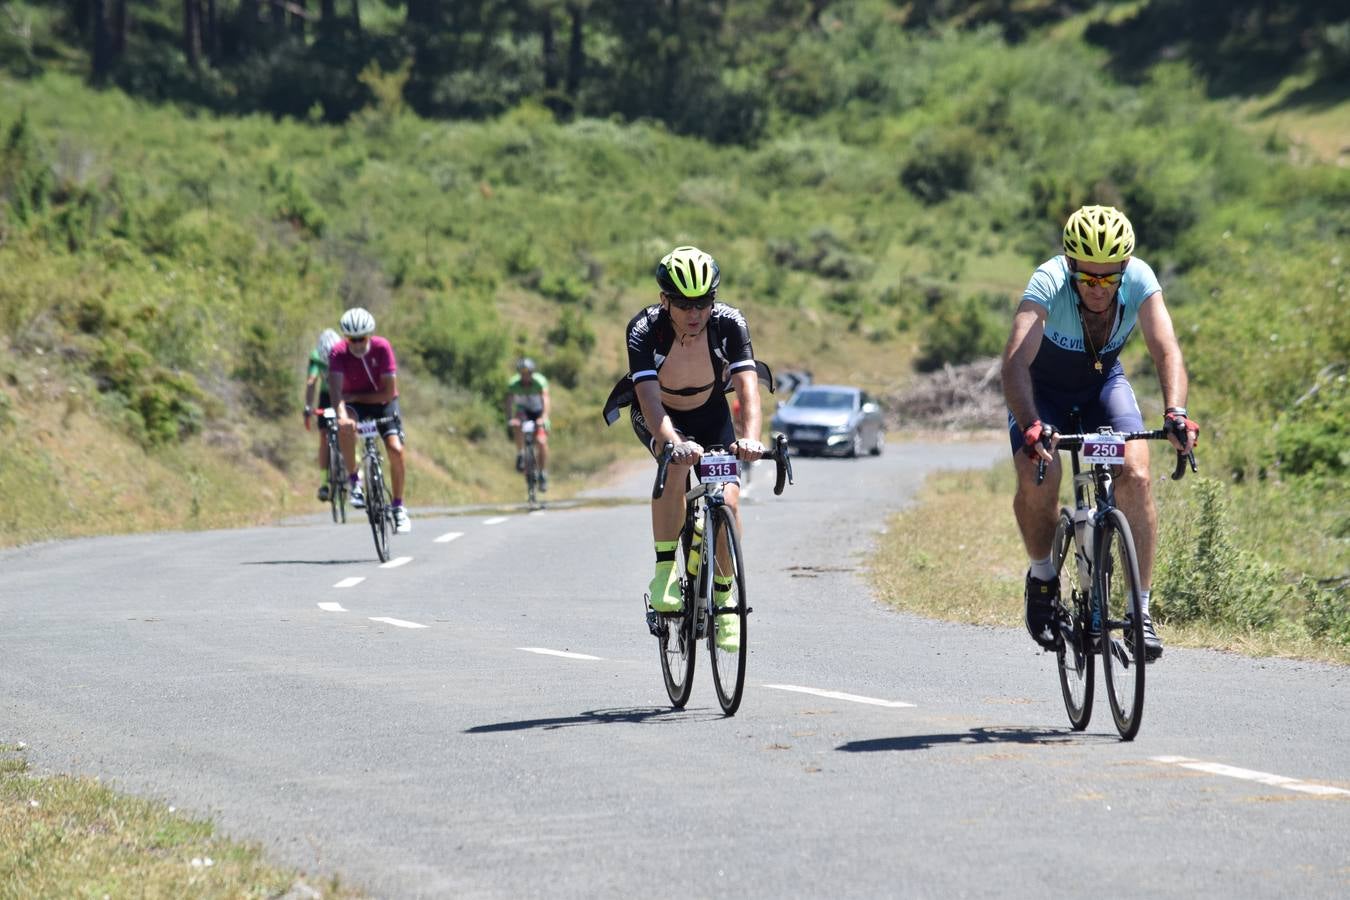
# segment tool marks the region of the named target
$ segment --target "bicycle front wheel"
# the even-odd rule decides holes
[[[670,701],[675,708],[683,708],[688,701],[692,688],[692,678],[696,655],[695,612],[696,578],[682,576],[684,607],[680,613],[650,613],[659,616],[658,641],[663,678]],[[687,573],[691,541],[691,526],[686,525],[677,548],[675,563],[678,572]]]
[[[527,487],[528,505],[532,508],[536,505],[538,477],[537,472],[537,463],[533,441],[526,439],[523,454],[524,475]]]
[[[1123,740],[1132,740],[1138,732],[1142,719],[1145,685],[1145,654],[1137,557],[1130,527],[1123,513],[1117,509],[1111,509],[1099,530],[1096,577],[1099,602],[1103,605],[1102,628],[1102,658],[1107,692],[1116,726]]]
[[[365,491],[366,510],[379,560],[386,563],[390,557],[388,546],[390,511],[381,469],[378,464],[368,465],[368,474]]]
[[[1057,625],[1061,639],[1057,655],[1059,680],[1067,714],[1073,730],[1080,731],[1086,728],[1091,718],[1094,689],[1094,658],[1090,632],[1090,619],[1088,586],[1080,584],[1077,556],[1078,548],[1071,512],[1064,507],[1060,513],[1052,548],[1052,560],[1060,582],[1060,594]]]
[[[742,699],[748,647],[747,640],[747,612],[744,567],[734,518],[729,507],[719,506],[714,509],[712,519],[712,541],[709,546],[715,549],[712,560],[714,577],[712,587],[712,626],[708,631],[708,643],[716,691],[720,705],[726,715],[734,715]]]

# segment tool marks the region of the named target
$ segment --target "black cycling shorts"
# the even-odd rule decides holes
[[[402,427],[398,398],[394,398],[388,404],[368,403],[345,403],[348,413],[358,420],[388,418],[392,421],[381,423],[378,427],[380,435],[386,438],[392,435],[397,435],[402,440],[406,439]]]
[[[715,392],[703,406],[688,411],[666,410],[679,436],[685,440],[693,440],[707,449],[717,446],[728,448],[735,442],[736,438],[730,411],[725,394]],[[654,437],[646,422],[639,403],[635,399],[630,408],[630,417],[635,434],[654,456],[659,456],[660,448],[654,446]]]

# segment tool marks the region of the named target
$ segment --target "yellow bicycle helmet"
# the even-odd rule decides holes
[[[661,260],[656,271],[656,278],[662,291],[668,295],[696,299],[708,296],[714,296],[720,281],[720,270],[712,256],[694,246],[682,246],[674,249]]]
[[[1063,245],[1066,255],[1077,260],[1094,263],[1111,263],[1124,261],[1132,255],[1135,247],[1135,237],[1131,224],[1125,215],[1115,208],[1094,205],[1081,207],[1070,216],[1063,229]]]

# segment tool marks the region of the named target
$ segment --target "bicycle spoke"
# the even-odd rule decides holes
[[[1098,593],[1104,606],[1102,634],[1103,648],[1102,659],[1107,692],[1116,726],[1123,740],[1131,740],[1138,732],[1142,719],[1145,673],[1142,619],[1139,614],[1138,569],[1134,544],[1127,520],[1119,510],[1112,509],[1104,521],[1099,541],[1098,569],[1096,576]]]
[[[730,509],[724,506],[714,508],[712,541],[710,547],[715,549],[713,556],[713,616],[707,633],[716,691],[724,714],[734,715],[742,699],[747,652],[747,607],[743,563],[738,536]]]
[[[1077,556],[1078,546],[1070,510],[1062,509],[1055,534],[1052,556],[1060,581],[1059,623],[1061,643],[1057,653],[1058,671],[1062,694],[1071,726],[1075,730],[1083,730],[1090,722],[1094,688],[1094,660],[1089,632],[1088,595],[1080,581]]]

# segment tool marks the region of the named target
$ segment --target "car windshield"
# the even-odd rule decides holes
[[[835,410],[851,410],[854,405],[854,394],[846,391],[816,390],[808,389],[797,393],[793,398],[790,405],[800,408]]]

